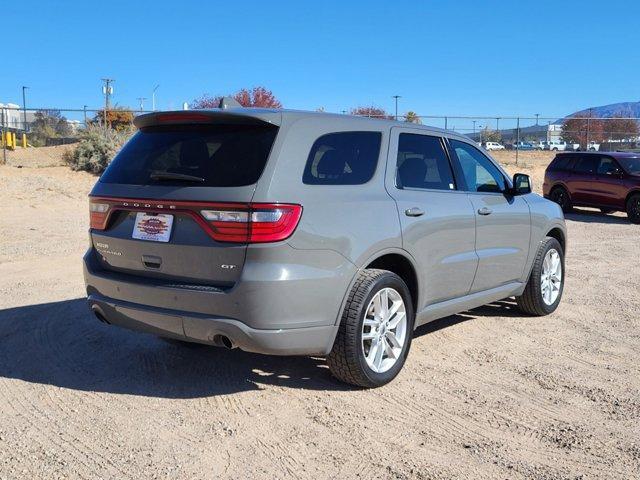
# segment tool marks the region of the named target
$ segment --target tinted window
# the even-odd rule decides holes
[[[321,185],[347,185],[364,184],[372,178],[378,161],[381,141],[381,132],[339,132],[325,135],[319,138],[313,145],[307,160],[303,176],[303,183]]]
[[[633,174],[637,174],[640,173],[640,157],[636,158],[632,158],[626,157],[628,158],[620,158],[619,160],[623,167],[629,172]]]
[[[554,171],[565,171],[570,169],[571,164],[574,157],[570,155],[566,155],[562,154],[564,155],[557,156],[550,166],[549,170]]]
[[[593,156],[581,156],[576,162],[574,166],[573,171],[577,173],[593,173],[595,170],[597,157]]]
[[[451,145],[458,159],[469,191],[486,192],[503,192],[506,188],[506,183],[504,177],[498,168],[483,154],[476,148],[466,143],[455,140],[451,140]]]
[[[142,185],[196,185],[220,187],[250,185],[256,183],[264,168],[278,128],[270,126],[224,125],[167,125],[144,128],[133,137],[116,156],[101,177],[101,182]],[[183,175],[202,178],[203,182],[191,182],[167,178],[172,174]],[[159,180],[158,175],[165,177]]]
[[[396,184],[398,188],[416,188],[427,189],[450,190],[455,188],[450,164],[440,139],[432,136],[402,133],[399,137],[396,177]]]
[[[618,168],[618,166],[613,158],[609,157],[601,157],[598,165],[597,170],[598,174],[603,175],[613,172]]]

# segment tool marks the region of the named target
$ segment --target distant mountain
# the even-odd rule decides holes
[[[600,106],[591,108],[591,117],[610,118],[614,116],[623,116],[640,118],[640,101],[636,102],[623,102]],[[589,117],[589,109],[585,109],[571,114],[566,117]],[[561,118],[558,122],[562,122]]]

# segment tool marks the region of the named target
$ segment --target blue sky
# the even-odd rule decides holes
[[[161,109],[176,108],[204,93],[226,93],[261,84],[272,90],[287,108],[339,111],[359,105],[373,104],[393,111],[393,94],[402,95],[399,110],[434,115],[540,115],[555,117],[589,106],[640,99],[640,2],[633,1],[446,1],[278,1],[264,2],[164,1],[21,1],[2,6],[4,46],[9,39],[14,47],[11,61],[3,65],[0,77],[0,102],[21,103],[21,85],[29,86],[28,105],[80,108],[85,104],[98,109],[102,103],[100,77],[116,78],[114,101],[122,106],[137,106],[136,97],[150,97],[153,86],[160,83],[156,100]]]

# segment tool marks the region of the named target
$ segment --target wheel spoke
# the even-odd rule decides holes
[[[367,357],[367,359],[370,364],[374,364],[376,355],[379,349],[380,343],[377,336],[372,340],[371,344]]]
[[[374,359],[374,364],[376,368],[377,371],[380,371],[380,367],[381,367],[385,349],[386,345],[383,339],[381,339],[378,343],[376,353]]]
[[[389,312],[389,302],[388,291],[389,290],[385,289],[380,292],[379,297],[380,295],[380,301],[381,305],[380,316],[381,321],[386,321],[389,317],[388,318]]]
[[[379,321],[375,318],[365,318],[363,322],[363,326],[376,327],[377,327],[380,325],[380,321]]]
[[[401,348],[401,345],[396,336],[393,332],[387,330],[386,334],[385,334],[387,342],[394,348]]]
[[[362,340],[372,340],[377,337],[377,333],[372,329],[368,332],[363,332],[362,336]]]

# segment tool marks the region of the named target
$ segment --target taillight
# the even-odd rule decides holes
[[[108,203],[101,203],[90,200],[90,228],[101,230],[105,229],[108,218],[110,206]]]
[[[222,205],[218,208],[200,210],[201,215],[207,220],[212,230],[212,235],[215,240],[223,242],[244,243],[260,243],[281,241],[289,237],[295,230],[301,217],[302,209],[301,205],[285,204],[266,204],[255,203],[246,205]]]
[[[111,215],[118,211],[141,211],[182,215],[188,215],[201,225],[210,237],[219,242],[242,243],[260,243],[281,241],[291,236],[298,225],[302,212],[302,206],[293,204],[249,203],[216,203],[192,201],[136,199],[104,197],[90,197],[90,225],[92,229],[105,230]]]

